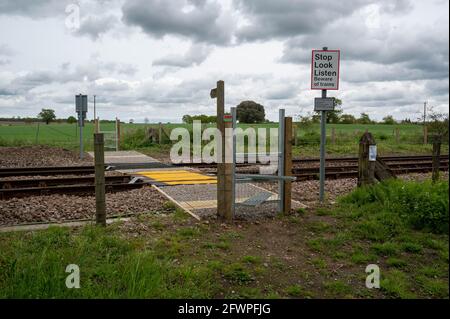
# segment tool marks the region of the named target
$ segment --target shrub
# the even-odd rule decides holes
[[[428,230],[435,233],[449,233],[449,226],[448,182],[444,181],[432,184],[431,181],[419,182],[408,182],[397,180],[389,180],[372,186],[359,188],[349,195],[343,198],[341,202],[354,204],[362,206],[377,202],[382,205],[380,211],[398,214],[400,220],[404,220],[407,224],[415,229],[421,229]],[[382,220],[390,220],[388,213]]]

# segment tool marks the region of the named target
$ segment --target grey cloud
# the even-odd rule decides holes
[[[232,31],[232,25],[228,25],[228,21],[220,19],[221,6],[215,1],[206,2],[204,1],[195,1],[177,0],[169,1],[147,0],[129,0],[122,6],[124,24],[140,27],[144,32],[157,38],[163,37],[167,35],[172,35],[185,37],[198,42],[205,42],[217,44],[226,44],[230,42]],[[192,10],[186,12],[182,9],[189,4],[193,6]]]
[[[90,37],[94,40],[99,39],[100,35],[106,33],[112,29],[120,21],[117,17],[113,15],[108,15],[106,16],[89,16],[81,21],[80,28],[76,32],[76,34],[81,35],[86,35]]]
[[[170,55],[157,59],[153,63],[153,65],[158,66],[169,66],[180,67],[182,68],[200,64],[206,60],[212,50],[212,48],[206,45],[202,44],[196,44],[191,46],[185,54],[181,55]]]
[[[296,96],[298,92],[297,91],[295,86],[291,85],[279,85],[277,86],[272,86],[268,88],[264,96],[266,99],[273,100],[277,100],[290,99]]]
[[[132,75],[136,72],[136,68],[132,65],[123,63],[92,61],[89,63],[76,66],[72,68],[70,63],[64,63],[58,71],[41,70],[29,72],[23,75],[21,75],[12,80],[10,84],[10,90],[18,94],[23,94],[35,88],[46,85],[53,84],[64,84],[72,82],[78,83],[82,83],[84,79],[89,83],[95,81],[101,77],[113,74],[122,75]]]
[[[57,15],[64,15],[66,6],[75,1],[65,0],[35,0],[31,1],[27,0],[0,0],[0,14],[27,16],[33,18],[42,18],[51,17]]]
[[[15,53],[16,52],[7,45],[5,44],[0,44],[0,56],[13,56]]]
[[[361,19],[349,19],[338,24],[330,25],[317,34],[300,36],[286,41],[281,62],[301,64],[310,64],[311,48],[319,48],[326,45],[331,49],[340,48],[342,61],[342,73],[346,80],[351,82],[366,81],[381,81],[426,79],[447,78],[449,70],[448,27],[440,24],[432,29],[428,28],[410,29],[382,27],[378,30],[372,30],[365,25]],[[354,66],[358,64],[365,66],[359,69]],[[349,72],[345,72],[347,65]],[[409,36],[404,36],[407,31]]]
[[[11,60],[7,59],[0,59],[0,66],[7,65],[11,63]]]
[[[391,12],[403,11],[408,10],[408,1],[401,0],[397,1],[387,1],[361,0],[341,1],[329,0],[325,1],[307,0],[298,1],[284,0],[272,1],[274,0],[234,0],[234,4],[246,19],[250,21],[250,24],[244,26],[237,30],[237,38],[241,41],[245,41],[266,40],[276,38],[287,38],[304,34],[315,34],[323,29],[323,27],[341,18],[349,16],[357,10],[371,3],[379,3],[382,7]]]

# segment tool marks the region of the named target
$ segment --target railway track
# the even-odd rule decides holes
[[[387,156],[381,158],[394,175],[410,173],[428,172],[432,171],[432,156]],[[358,176],[358,166],[356,157],[348,157],[346,158],[333,158],[327,159],[327,163],[333,163],[333,166],[327,166],[325,174],[327,178],[331,179],[348,178],[354,178]],[[319,179],[319,169],[318,165],[307,167],[301,167],[302,164],[307,165],[318,164],[320,159],[314,158],[312,159],[294,159],[292,172],[293,176],[297,177],[297,181]],[[259,172],[257,167],[253,164],[244,163],[246,164],[237,167],[249,167],[249,169],[241,169],[238,173],[249,174],[256,174]],[[449,170],[449,164],[448,155],[441,155],[440,170]],[[212,173],[215,171],[215,165],[202,165]],[[194,164],[195,169],[203,166]],[[334,165],[342,162],[344,165]]]
[[[0,168],[0,178],[4,177],[19,176],[34,176],[67,175],[83,175],[94,174],[95,170],[94,166],[65,166],[63,167],[38,167],[16,168]]]
[[[380,156],[379,158],[386,162],[407,162],[428,161],[432,162],[432,156],[424,155],[419,155],[417,156]],[[178,163],[176,164],[172,164],[173,166],[199,168],[215,168],[217,164],[195,163]],[[358,159],[357,157],[329,157],[331,158],[326,158],[326,162],[346,162],[350,163],[353,162],[357,163]],[[321,162],[319,158],[294,158],[292,161],[294,165],[308,164]],[[264,165],[264,163],[237,163],[235,167],[245,167],[257,165]],[[446,160],[450,159],[448,155],[441,155],[441,161],[446,159]]]
[[[94,166],[73,166],[69,167],[44,167],[22,168],[0,168],[0,200],[12,197],[24,197],[33,195],[62,194],[93,194],[95,190]],[[428,172],[432,170],[432,156],[387,156],[382,158],[394,175],[415,172]],[[328,158],[326,162],[335,164],[342,163],[346,165],[335,165],[326,167],[326,178],[332,179],[357,177],[358,171],[357,158],[353,157],[345,158]],[[105,176],[106,191],[110,192],[121,191],[143,187],[150,183],[138,179],[134,179],[128,175]],[[320,161],[316,158],[309,159],[294,159],[292,173],[299,181],[315,179],[319,179],[319,167],[315,166],[307,167],[299,167],[303,164],[314,164]],[[255,164],[244,163],[236,166],[241,167],[246,167],[250,169],[239,170],[239,173],[250,174],[259,172]],[[53,175],[87,175],[72,177],[52,177],[21,179],[11,179],[15,176],[51,176]],[[198,168],[204,168],[215,170],[216,164],[181,164],[183,165]],[[449,170],[448,154],[441,156],[440,170]],[[1,178],[3,177],[11,177],[7,180]],[[174,166],[181,166],[180,163]]]
[[[48,178],[13,179],[3,180],[0,179],[0,199],[6,199],[14,197],[24,197],[36,195],[65,194],[90,195],[95,192],[95,176],[76,176],[78,177]],[[118,176],[105,176],[105,188],[107,192],[125,191],[142,187],[149,184],[141,179],[133,179],[133,177],[128,175],[120,175]],[[57,174],[60,175],[61,169],[57,169]],[[47,170],[39,170],[42,172]],[[72,168],[67,170],[72,171]]]
[[[93,185],[95,182],[95,176],[83,176],[81,177],[59,178],[46,178],[30,179],[8,180],[0,180],[0,189],[9,189],[24,188],[41,187],[41,188],[54,186],[81,185]],[[123,175],[121,176],[105,176],[105,180],[106,184],[113,184],[128,183],[131,181],[131,177],[127,175]]]

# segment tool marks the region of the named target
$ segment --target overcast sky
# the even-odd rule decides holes
[[[34,116],[43,108],[54,108],[58,117],[74,115],[74,95],[80,93],[88,94],[90,102],[97,96],[97,111],[99,118],[119,118],[125,121],[132,119],[141,123],[146,118],[153,122],[178,122],[183,114],[215,114],[215,102],[208,95],[218,80],[225,80],[226,107],[234,106],[243,100],[253,100],[264,105],[269,119],[276,120],[278,108],[284,107],[288,115],[308,114],[313,108],[313,100],[321,91],[310,91],[310,68],[311,50],[324,47],[341,50],[341,77],[339,91],[329,91],[328,95],[341,98],[344,112],[358,116],[364,111],[377,120],[389,114],[397,119],[418,118],[425,100],[438,111],[448,112],[449,92],[449,1],[437,0],[426,1],[418,0],[348,0],[344,1],[326,0],[81,0],[0,0],[0,116]],[[88,118],[93,118],[93,103],[89,104]],[[78,8],[80,21],[76,19]]]

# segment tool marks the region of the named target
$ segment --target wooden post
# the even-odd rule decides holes
[[[224,81],[218,81],[216,88],[212,89],[210,93],[211,98],[216,98],[217,106],[217,128],[220,133],[220,137],[217,141],[217,146],[216,150],[217,154],[217,213],[220,218],[225,218],[226,212],[225,189],[226,191],[225,170],[225,133],[224,110]]]
[[[428,144],[428,130],[427,126],[424,126],[423,129],[423,142],[424,144]]]
[[[400,140],[400,130],[397,126],[395,129],[395,139],[397,144],[399,144]]]
[[[375,176],[374,176],[376,161],[369,161],[369,152],[370,146],[376,146],[376,143],[371,133],[365,132],[362,136],[359,142],[359,148],[358,171],[358,187],[373,184],[375,181]]]
[[[116,119],[116,151],[119,151],[120,147],[121,134],[120,125],[120,121],[117,117]]]
[[[95,185],[96,207],[96,223],[99,225],[106,226],[106,212],[105,191],[104,154],[104,135],[101,133],[94,133],[94,149],[95,171]]]
[[[285,142],[284,149],[285,153],[284,158],[284,176],[292,176],[292,135],[290,134],[292,130],[292,117],[285,117]],[[284,181],[284,198],[280,200],[284,200],[284,213],[289,214],[291,211],[291,204],[292,188],[291,181]]]
[[[331,132],[331,144],[333,144],[333,146],[336,142],[335,129],[336,128],[332,127]]]
[[[441,140],[439,136],[435,136],[433,139],[432,163],[432,179],[433,183],[439,181],[440,158],[441,144]]]
[[[223,198],[223,216],[227,221],[231,221],[233,218],[233,181],[233,165],[232,161],[233,143],[233,134],[226,134],[227,130],[229,133],[232,128],[232,121],[228,121],[224,123],[225,135],[225,150],[224,173],[223,177],[224,181]]]

